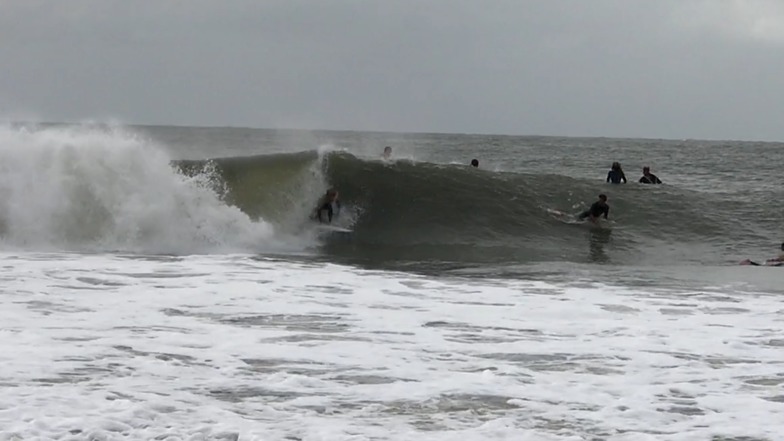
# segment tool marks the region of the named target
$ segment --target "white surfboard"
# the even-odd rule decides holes
[[[566,213],[558,210],[546,208],[547,213],[557,220],[569,224],[581,224],[586,221],[578,219],[575,215]]]
[[[353,231],[349,229],[332,225],[320,224],[316,226],[316,229],[322,231],[322,232],[341,233],[352,233]]]

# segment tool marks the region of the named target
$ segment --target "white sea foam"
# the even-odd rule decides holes
[[[776,440],[784,430],[784,404],[780,296],[755,292],[646,289],[642,291],[593,284],[578,287],[529,281],[438,279],[401,274],[364,271],[334,265],[257,260],[242,255],[160,259],[135,256],[5,254],[0,261],[0,358],[0,439],[343,440],[446,440],[487,439],[530,440],[661,440],[728,439],[742,436]]]
[[[0,231],[5,244],[30,249],[114,250],[171,253],[271,250],[277,247],[301,248],[304,244],[277,237],[271,226],[262,220],[253,221],[239,209],[226,205],[213,190],[208,173],[190,179],[174,171],[165,152],[152,142],[120,128],[80,126],[35,129],[0,126]]]

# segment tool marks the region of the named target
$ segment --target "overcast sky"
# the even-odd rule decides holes
[[[0,0],[0,118],[67,121],[115,119],[128,123],[547,135],[784,140],[784,1],[778,0],[385,0],[121,0]]]

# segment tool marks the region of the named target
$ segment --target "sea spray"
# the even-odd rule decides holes
[[[277,246],[273,226],[259,218],[253,220],[238,208],[224,203],[216,189],[215,175],[208,172],[187,176],[177,172],[166,153],[152,142],[122,128],[85,126],[33,128],[0,126],[0,224],[5,245],[41,249],[117,250],[160,253],[188,253],[251,250]]]

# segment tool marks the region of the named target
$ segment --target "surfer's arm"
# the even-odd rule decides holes
[[[604,217],[607,221],[609,212],[609,207],[606,207],[604,211]]]

